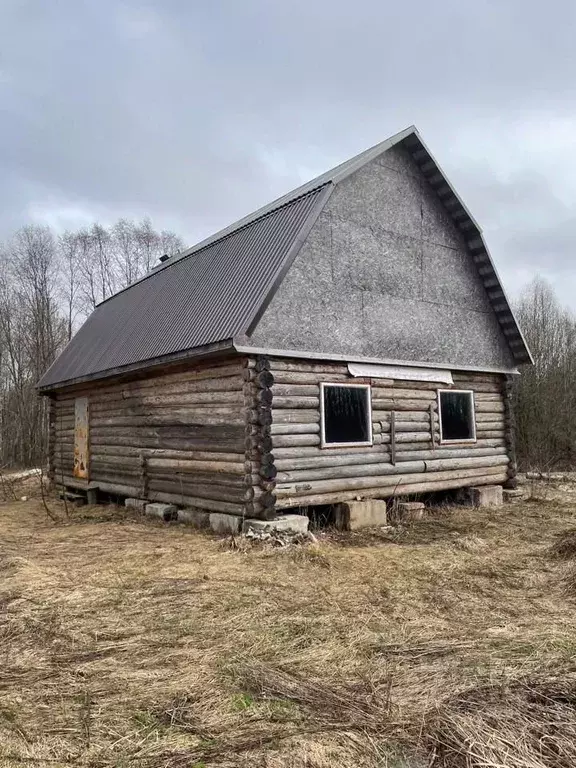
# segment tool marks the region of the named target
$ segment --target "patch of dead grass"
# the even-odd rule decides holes
[[[142,766],[146,768],[254,766],[303,768],[350,767],[421,768],[436,754],[437,765],[493,768],[503,753],[475,752],[479,743],[527,742],[525,753],[510,751],[509,768],[556,768],[548,753],[537,757],[537,730],[547,728],[543,707],[526,703],[525,690],[554,691],[571,678],[576,658],[576,625],[571,596],[549,551],[558,534],[576,524],[574,505],[565,495],[536,506],[519,503],[495,510],[460,509],[414,524],[392,537],[381,530],[349,536],[323,534],[317,544],[291,548],[237,547],[191,529],[142,519],[119,508],[72,508],[67,521],[57,500],[49,500],[62,523],[50,521],[38,500],[0,504],[0,765]],[[495,690],[505,698],[500,736],[489,716]],[[550,712],[568,719],[572,705],[551,696]]]

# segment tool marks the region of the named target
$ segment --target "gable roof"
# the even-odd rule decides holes
[[[400,145],[409,152],[463,234],[516,363],[532,362],[531,356],[513,313],[478,225],[425,145],[415,127],[410,127],[321,175],[154,268],[150,273],[100,304],[39,382],[39,388],[45,391],[61,386],[184,358],[215,347],[234,349],[234,338],[246,333],[273,296],[326,202],[334,186],[392,147]]]

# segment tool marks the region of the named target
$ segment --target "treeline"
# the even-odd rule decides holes
[[[38,398],[35,387],[39,379],[81,323],[98,303],[148,272],[164,253],[172,254],[182,249],[183,243],[173,232],[155,230],[148,218],[138,223],[122,219],[107,228],[96,223],[90,228],[56,234],[47,226],[28,226],[19,230],[11,240],[0,248],[0,467],[38,465],[45,455],[46,427],[46,404],[44,398]]]
[[[537,469],[543,471],[554,469],[566,469],[576,467],[576,315],[570,310],[561,306],[550,284],[537,277],[525,290],[516,306],[517,317],[535,361],[534,366],[524,366],[516,384],[517,451],[520,467],[524,469]]]

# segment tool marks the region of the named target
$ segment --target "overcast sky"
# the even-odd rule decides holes
[[[155,226],[172,228],[191,244],[304,181],[414,123],[483,229],[508,291],[513,295],[537,272],[551,279],[563,301],[576,308],[576,6],[569,0],[538,3],[528,0],[416,0],[404,3],[369,0],[155,0],[148,2],[111,0],[0,0],[0,239],[28,222],[47,223],[59,228],[150,215]]]

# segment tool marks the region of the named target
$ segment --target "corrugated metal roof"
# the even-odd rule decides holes
[[[39,383],[40,388],[47,388],[178,353],[229,339],[245,331],[266,299],[286,261],[295,255],[322,207],[329,189],[323,185],[263,215],[192,252],[188,257],[170,262],[163,268],[108,299],[97,307]]]
[[[45,389],[80,379],[103,376],[110,372],[140,364],[144,367],[153,361],[226,340],[246,332],[254,319],[270,299],[324,205],[334,186],[392,147],[400,145],[409,152],[456,224],[463,233],[505,337],[517,364],[533,361],[505,293],[479,226],[424,143],[416,128],[411,126],[310,181],[158,266],[143,278],[99,305],[39,383],[40,388]]]

